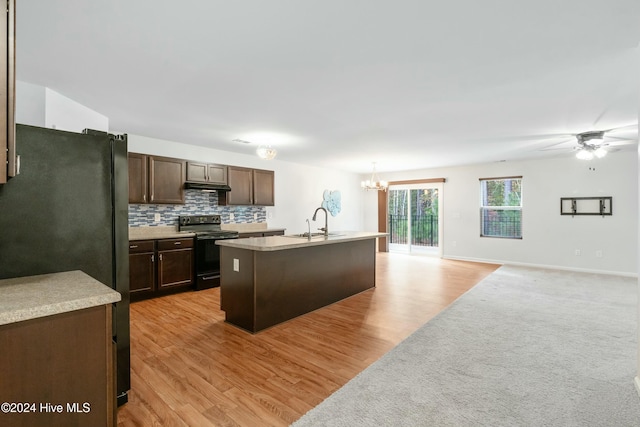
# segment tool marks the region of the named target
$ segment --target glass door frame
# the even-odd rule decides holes
[[[444,230],[443,223],[444,201],[444,179],[438,179],[436,180],[422,180],[398,182],[390,182],[385,199],[385,222],[388,224],[389,191],[398,190],[432,189],[436,189],[438,193],[438,242],[437,251],[420,250],[416,251],[412,251],[411,234],[411,230],[408,230],[407,241],[407,253],[421,253],[441,257],[443,256],[443,250],[442,246]],[[389,251],[391,246],[390,238],[387,238],[386,250]],[[386,224],[384,232],[388,232]],[[382,226],[382,221],[379,221],[379,226]]]

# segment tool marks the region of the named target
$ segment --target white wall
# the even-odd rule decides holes
[[[16,123],[50,128],[74,132],[82,132],[85,128],[104,131],[109,131],[109,121],[107,117],[87,107],[48,88],[26,82],[16,81]]]
[[[76,132],[82,132],[85,128],[104,131],[109,131],[109,122],[107,117],[92,110],[79,103],[60,94],[46,87],[45,109],[46,113],[45,122],[45,127],[61,130]]]
[[[35,126],[45,127],[45,108],[46,88],[41,86],[19,81],[16,81],[16,123],[27,124]]]
[[[275,207],[266,207],[268,227],[286,228],[288,233],[299,233],[307,230],[306,219],[311,219],[315,210],[322,203],[324,190],[340,190],[342,197],[342,210],[336,217],[329,216],[329,231],[363,230],[363,202],[359,176],[355,174],[281,161],[277,159],[266,161],[254,156],[194,146],[172,141],[163,140],[128,134],[129,152],[136,152],[203,162],[216,163],[271,170],[275,170]],[[317,223],[311,222],[312,229],[324,226],[324,216],[319,212]]]
[[[495,163],[460,167],[382,174],[381,178],[389,181],[426,178],[446,178],[442,203],[444,211],[444,228],[443,257],[448,258],[557,267],[575,270],[633,275],[637,274],[638,246],[638,201],[637,154],[629,151],[611,153],[603,159],[590,162],[579,161],[572,156],[553,159]],[[523,175],[523,240],[479,237],[479,179],[495,177]],[[560,216],[560,197],[613,196],[613,216]],[[365,228],[371,229],[376,226],[376,195],[365,197]],[[596,250],[602,250],[603,258],[596,257]],[[575,249],[580,249],[582,256],[575,256]]]

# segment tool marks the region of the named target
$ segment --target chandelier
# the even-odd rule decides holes
[[[387,191],[388,183],[379,179],[377,175],[376,168],[376,164],[374,161],[371,178],[372,179],[361,182],[361,187],[366,190],[370,190]]]
[[[592,132],[585,132],[577,135],[578,143],[576,158],[583,160],[590,160],[594,158],[602,158],[607,154],[607,150],[601,145],[604,140],[604,131],[594,131]]]

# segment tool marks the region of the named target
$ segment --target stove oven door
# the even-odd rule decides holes
[[[219,286],[220,282],[220,246],[216,245],[217,240],[232,238],[238,238],[236,237],[204,236],[197,236],[196,241],[195,255],[196,261],[196,289],[199,290],[211,288]]]

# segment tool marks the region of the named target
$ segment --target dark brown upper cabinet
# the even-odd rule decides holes
[[[128,160],[129,192],[129,203],[136,204],[147,203],[148,198],[147,194],[148,190],[148,177],[147,166],[148,160],[146,155],[135,153],[128,153]]]
[[[219,204],[234,205],[253,205],[253,184],[252,169],[233,166],[228,166],[228,185],[231,187],[231,191],[227,193],[221,193],[219,197]]]
[[[184,183],[186,179],[186,161],[170,158],[152,156],[148,156],[149,174],[149,203],[170,204],[185,204],[184,187]]]
[[[216,164],[209,164],[194,162],[187,162],[187,181],[203,183],[227,184],[227,166]]]
[[[274,171],[253,169],[253,171],[254,205],[267,206],[274,206]]]
[[[15,0],[8,0],[4,9],[4,14],[0,22],[0,46],[2,62],[0,66],[0,108],[0,184],[6,183],[9,178],[18,174],[15,147]]]
[[[228,166],[228,184],[231,188],[231,192],[219,194],[219,205],[249,205],[270,206],[274,205],[274,171],[245,168],[232,166]]]
[[[184,183],[186,179],[186,161],[178,159],[129,153],[129,203],[175,204],[185,204],[184,189]]]

